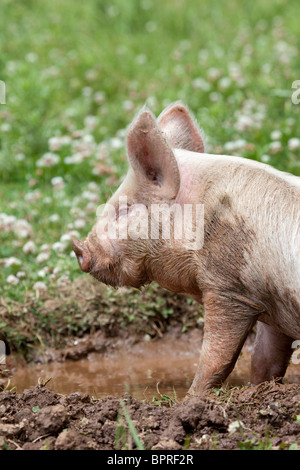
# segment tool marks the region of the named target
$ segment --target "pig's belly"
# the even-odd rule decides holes
[[[300,339],[300,306],[298,311],[294,313],[286,315],[286,312],[284,312],[280,315],[272,316],[266,313],[262,313],[257,320],[274,327],[277,330],[283,333],[292,338],[296,339]]]

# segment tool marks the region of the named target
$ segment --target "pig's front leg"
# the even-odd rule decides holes
[[[209,293],[204,296],[205,318],[204,335],[199,364],[192,384],[188,392],[188,396],[200,396],[208,389],[214,387],[219,387],[233,369],[246,338],[256,321],[257,317],[251,308],[239,302],[234,301],[230,295],[227,297]]]
[[[291,346],[293,339],[267,324],[257,321],[257,332],[256,339],[252,354],[251,363],[251,384],[258,384],[264,381],[268,381],[274,378],[280,378],[284,377],[292,352]]]

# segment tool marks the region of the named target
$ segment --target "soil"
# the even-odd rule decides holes
[[[164,394],[154,402],[147,399],[134,398],[127,393],[121,397],[112,396],[99,399],[85,392],[59,393],[41,380],[35,387],[19,391],[12,390],[8,373],[6,377],[2,377],[0,397],[0,449],[98,450],[135,449],[139,446],[147,450],[248,449],[300,449],[300,383],[267,382],[254,387],[226,385],[220,389],[209,391],[205,397],[174,401]],[[131,300],[131,308],[137,313],[138,322],[132,322],[128,296],[125,292],[118,298],[100,296],[99,291],[84,290],[76,291],[76,303],[69,289],[56,293],[56,298],[32,299],[19,308],[15,303],[13,311],[2,303],[0,313],[7,323],[6,335],[9,339],[13,357],[16,352],[21,355],[16,346],[19,337],[24,345],[22,360],[25,368],[27,360],[43,363],[54,361],[79,360],[94,353],[107,354],[120,347],[131,348],[145,337],[162,341],[177,327],[177,332],[202,330],[203,321],[199,311],[195,313],[194,305],[181,296],[175,297],[155,289]],[[68,316],[75,315],[73,326],[79,323],[81,327],[80,331],[70,329],[61,315],[62,307]],[[148,305],[155,294],[155,303],[150,310],[140,310],[140,304]],[[48,321],[45,327],[36,323],[38,317],[44,319],[43,312],[47,313]],[[21,323],[18,331],[16,327],[23,314],[26,307],[26,329]],[[57,336],[53,335],[58,329],[58,321],[66,328]],[[32,341],[36,336],[42,348]],[[76,318],[79,310],[85,314]],[[28,348],[27,337],[30,341]]]
[[[205,398],[193,398],[172,406],[160,406],[137,400],[125,394],[122,399],[139,440],[144,449],[160,450],[203,449],[296,449],[300,436],[299,410],[300,396],[300,386],[296,384],[280,384],[275,381],[257,386],[209,393]],[[21,394],[9,391],[0,393],[0,445],[1,449],[95,450],[136,449],[135,433],[128,429],[128,421],[121,406],[120,398],[108,397],[101,400],[93,399],[87,394],[74,393],[66,396],[55,393],[45,386],[41,384],[34,388],[26,390]]]

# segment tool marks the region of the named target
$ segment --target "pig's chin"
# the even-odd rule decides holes
[[[115,288],[123,286],[119,279],[112,275],[109,275],[109,273],[107,273],[100,271],[96,271],[94,272],[90,272],[89,274],[97,280],[107,285]]]
[[[141,276],[127,276],[125,272],[122,269],[120,263],[115,263],[117,264],[108,268],[90,270],[89,274],[97,280],[105,284],[114,288],[123,287],[131,287],[140,288],[149,282],[145,277]]]
[[[100,282],[113,287],[121,287],[122,285],[121,279],[120,276],[120,268],[119,263],[111,264],[107,267],[103,267],[98,264],[99,263],[94,263],[92,267],[89,272],[90,275]]]

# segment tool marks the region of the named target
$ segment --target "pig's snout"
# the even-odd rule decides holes
[[[82,271],[86,272],[90,272],[91,260],[91,254],[88,248],[84,242],[77,240],[73,240],[72,244],[73,250],[76,254],[79,265]]]

